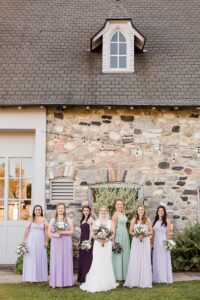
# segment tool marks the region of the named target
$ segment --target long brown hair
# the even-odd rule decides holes
[[[123,210],[122,211],[125,215],[124,203],[124,199],[121,197],[117,197],[115,201],[115,208],[116,210],[116,206],[117,202],[122,202],[123,206]]]
[[[36,218],[35,210],[38,206],[41,210],[41,215],[43,218],[43,209],[41,205],[35,205],[33,209],[32,216],[32,218],[33,222],[34,222]]]
[[[84,213],[83,215],[83,211],[85,208],[89,209],[90,212],[86,220],[86,224],[89,219],[91,215],[91,207],[88,205],[84,205],[82,209],[82,217],[80,223],[81,225],[82,223],[85,218]]]
[[[164,213],[164,215],[162,217],[162,221],[161,226],[165,226],[166,228],[167,224],[167,215],[166,208],[164,206],[160,205],[161,206],[158,206],[156,213],[156,215],[153,222],[153,227],[155,224],[159,219],[159,217],[158,212],[160,208],[163,209]]]
[[[146,224],[147,220],[146,211],[144,205],[140,204],[140,206],[139,204],[136,210],[136,224],[139,220],[139,217],[138,210],[140,207],[144,208],[144,213],[142,219],[142,223],[145,224]]]
[[[57,210],[58,206],[62,206],[61,205],[65,208],[64,209],[63,217],[66,221],[67,219],[66,207],[65,203],[62,202],[58,203],[57,202],[56,209],[55,219],[56,221],[58,217],[58,213]]]

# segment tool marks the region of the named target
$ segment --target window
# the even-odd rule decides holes
[[[0,158],[0,220],[26,220],[30,217],[31,211],[32,187],[32,157],[8,157],[6,158]]]
[[[127,67],[127,44],[125,36],[119,31],[118,31],[114,33],[111,39],[110,46],[110,68],[113,69],[126,69]]]
[[[74,182],[71,180],[67,178],[56,178],[51,181],[50,189],[51,201],[64,202],[73,202],[74,200]]]

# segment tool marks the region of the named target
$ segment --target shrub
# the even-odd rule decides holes
[[[133,217],[136,208],[138,204],[138,192],[136,189],[132,188],[111,188],[108,187],[104,188],[99,188],[93,189],[93,192],[95,201],[95,205],[98,210],[102,205],[106,205],[109,209],[109,212],[111,216],[112,216],[115,210],[115,204],[116,198],[120,198],[119,197],[124,199],[124,205],[125,209],[128,219],[129,223]]]
[[[183,234],[178,235],[173,239],[176,241],[177,247],[172,252],[172,260],[173,270],[176,271],[200,271],[200,223],[196,223],[194,224],[186,227],[183,233]]]

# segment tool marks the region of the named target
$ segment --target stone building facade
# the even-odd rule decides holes
[[[199,209],[198,191],[200,183],[200,160],[198,156],[198,151],[200,135],[199,131],[200,125],[199,111],[195,109],[186,109],[172,110],[168,109],[152,110],[116,108],[110,109],[92,108],[88,109],[75,107],[59,111],[52,108],[47,110],[47,148],[46,171],[46,185],[47,215],[51,215],[55,205],[50,198],[50,182],[58,177],[64,177],[74,181],[74,202],[68,206],[74,209],[74,205],[79,208],[82,201],[88,201],[91,185],[110,184],[116,183],[133,185],[143,190],[143,195],[141,200],[147,206],[151,218],[158,204],[164,202],[175,229],[179,231],[183,229],[185,225],[198,219]],[[55,134],[59,134],[59,139],[55,141]]]

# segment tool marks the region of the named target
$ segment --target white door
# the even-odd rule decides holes
[[[34,133],[6,132],[0,134],[0,264],[14,264],[16,260],[16,247],[22,240],[25,221],[30,217],[31,211],[32,194],[33,186],[33,176],[34,172],[33,168],[34,164]]]

